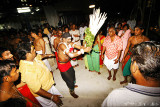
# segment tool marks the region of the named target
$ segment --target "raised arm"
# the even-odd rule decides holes
[[[57,51],[58,42],[57,44],[57,38],[55,38],[54,41],[53,48],[54,46],[55,51]]]
[[[65,54],[69,56],[71,58],[77,57],[78,56],[82,54],[84,54],[84,52],[90,52],[91,48],[92,47],[87,47],[83,49],[79,49],[81,50],[73,53],[69,51],[69,48],[68,50],[64,44],[62,44],[61,43],[60,48],[64,53]]]
[[[72,47],[78,49],[82,49],[83,47],[83,46],[75,44],[77,43],[72,42],[70,43]]]

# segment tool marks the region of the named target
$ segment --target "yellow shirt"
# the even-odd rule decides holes
[[[35,93],[39,91],[40,88],[45,89],[43,90],[48,91],[52,86],[54,84],[53,77],[51,73],[44,63],[41,59],[42,59],[41,55],[37,55],[34,60],[33,62],[28,61],[24,60],[22,60],[20,61],[19,70],[21,73],[21,80],[26,83],[35,97],[39,96],[36,94]]]

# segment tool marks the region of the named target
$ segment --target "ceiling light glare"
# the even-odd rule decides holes
[[[90,5],[89,8],[95,8],[95,5]]]
[[[36,11],[39,11],[41,9],[37,8],[36,7]]]
[[[21,8],[17,8],[18,13],[22,13],[31,12],[30,8],[28,7],[23,7]]]

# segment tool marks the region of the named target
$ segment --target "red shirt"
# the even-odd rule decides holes
[[[116,57],[117,55],[118,57],[118,51],[123,49],[122,41],[121,38],[116,35],[114,39],[115,40],[111,42],[111,40],[110,36],[107,36],[104,41],[103,46],[106,47],[105,55],[106,55],[108,59],[112,59]]]

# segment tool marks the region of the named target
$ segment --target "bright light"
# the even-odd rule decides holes
[[[34,14],[34,12],[31,12],[31,14]]]
[[[95,5],[90,5],[89,8],[95,8]]]
[[[33,5],[28,5],[31,7]]]
[[[37,7],[36,10],[37,11],[41,10]]]
[[[30,8],[28,7],[23,7],[21,8],[17,8],[18,13],[22,13],[31,12]]]
[[[120,14],[120,12],[116,13],[119,14]]]

